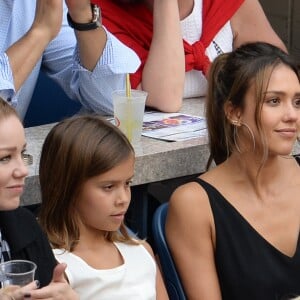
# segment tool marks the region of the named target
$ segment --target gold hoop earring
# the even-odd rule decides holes
[[[239,154],[240,152],[241,154],[241,151],[238,145],[237,140],[238,136],[237,127],[239,126],[235,125],[237,126],[234,126],[233,131],[233,138],[235,147]]]
[[[254,134],[249,125],[245,123],[240,121],[241,120],[233,120],[231,121],[234,127],[233,135],[234,143],[234,144],[236,148],[239,153],[242,153],[240,148],[238,145],[237,141],[239,137],[238,135],[237,128],[237,127],[244,126],[247,130],[252,140],[253,148],[253,152],[254,152],[256,148],[256,144]]]
[[[251,137],[253,145],[253,152],[255,151],[256,145],[254,134],[249,125],[245,123],[241,122],[241,125],[246,127]]]

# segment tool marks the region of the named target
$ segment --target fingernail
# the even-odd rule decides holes
[[[40,283],[39,280],[35,280],[36,286],[38,289],[40,287]]]

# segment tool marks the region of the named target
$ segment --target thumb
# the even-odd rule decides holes
[[[60,282],[64,283],[67,282],[64,272],[65,272],[67,265],[64,263],[61,263],[57,264],[53,271],[52,283],[53,282]]]
[[[38,288],[39,288],[40,283],[38,282],[40,281],[36,280],[28,284],[23,287],[22,286],[22,290],[25,292],[28,292],[32,290],[34,290]]]

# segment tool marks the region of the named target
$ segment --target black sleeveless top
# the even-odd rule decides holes
[[[216,233],[216,242],[215,261],[223,300],[278,300],[289,299],[293,296],[300,295],[300,238],[298,237],[297,249],[293,257],[289,257],[282,253],[265,240],[246,220],[213,186],[198,178],[193,180],[197,182],[204,188],[208,196],[214,218]]]

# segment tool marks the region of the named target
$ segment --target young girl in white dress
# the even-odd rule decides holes
[[[100,117],[89,115],[69,118],[59,123],[49,132],[42,149],[39,171],[42,196],[42,204],[40,214],[40,222],[54,248],[55,257],[58,261],[67,263],[66,275],[72,288],[77,292],[82,300],[115,299],[121,300],[168,299],[160,272],[155,262],[151,248],[145,241],[141,241],[129,236],[123,221],[130,202],[130,185],[134,172],[134,164],[135,160],[134,151],[127,139],[116,127]]]

